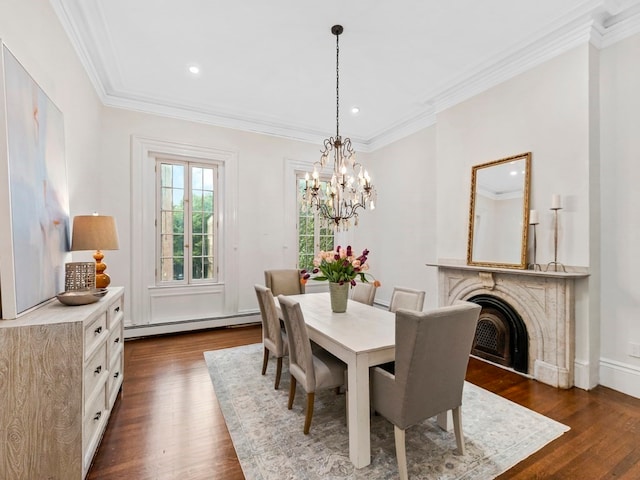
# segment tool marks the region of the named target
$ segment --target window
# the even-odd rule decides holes
[[[216,208],[217,182],[217,166],[170,159],[159,159],[157,163],[158,210],[156,224],[158,248],[156,275],[158,283],[189,284],[216,282],[218,273]]]
[[[301,176],[297,176],[298,190],[298,268],[303,269],[309,269],[313,268],[313,260],[317,252],[321,250],[327,251],[333,249],[334,245],[334,233],[332,227],[324,225],[319,219],[318,210],[314,207],[310,207],[302,202],[301,200],[305,185],[305,179]],[[321,181],[321,188],[326,188],[326,180]]]

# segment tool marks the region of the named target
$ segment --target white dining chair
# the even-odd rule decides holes
[[[426,293],[422,291],[404,287],[394,287],[389,306],[389,311],[394,312],[401,308],[416,311],[422,311]]]

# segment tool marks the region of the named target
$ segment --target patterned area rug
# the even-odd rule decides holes
[[[292,411],[286,409],[290,376],[284,362],[280,390],[274,390],[275,360],[271,358],[266,376],[260,375],[262,360],[262,344],[254,344],[241,347],[205,352],[205,358],[215,390],[245,476],[249,480],[390,479],[398,477],[395,453],[393,426],[381,416],[371,418],[371,438],[372,464],[362,469],[355,469],[349,460],[345,410],[345,396],[330,391],[317,393],[310,435],[303,435],[305,393],[299,388]],[[491,479],[507,470],[567,431],[568,427],[466,382],[463,395],[462,419],[467,451],[465,457],[454,454],[456,447],[454,432],[441,431],[434,418],[408,429],[406,435],[409,478],[414,479]]]

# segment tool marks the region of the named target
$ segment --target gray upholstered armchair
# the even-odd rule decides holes
[[[389,311],[396,312],[399,308],[417,311],[422,311],[426,292],[404,287],[394,287],[391,298],[389,307]]]
[[[443,412],[452,410],[456,440],[459,453],[464,455],[464,443],[461,420],[462,393],[467,366],[481,306],[468,302],[461,302],[451,306],[443,307],[426,312],[419,312],[400,309],[396,313],[396,353],[394,374],[380,367],[371,368],[371,401],[373,409],[394,424],[396,451],[400,479],[408,479],[405,445],[405,430],[411,426]]]
[[[262,319],[262,332],[264,352],[263,356],[262,375],[265,375],[270,353],[275,356],[277,362],[274,388],[278,390],[280,381],[282,368],[282,358],[288,354],[288,340],[285,333],[281,328],[280,322],[273,295],[270,289],[261,285],[254,286],[258,300]]]
[[[305,286],[300,281],[300,274],[298,269],[278,269],[276,270],[264,270],[266,288],[269,288],[274,296],[283,295],[305,294]]]
[[[315,392],[319,390],[341,387],[345,382],[346,364],[321,348],[312,349],[303,315],[299,303],[292,299],[283,295],[279,295],[278,300],[280,304],[289,341],[289,369],[291,376],[288,405],[288,409],[292,408],[298,381],[307,393],[306,414],[303,432],[308,435],[310,428],[314,408]]]
[[[358,302],[369,305],[373,305],[377,289],[377,287],[372,283],[358,282],[352,289],[351,299]]]

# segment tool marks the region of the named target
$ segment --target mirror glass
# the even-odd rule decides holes
[[[471,167],[472,173],[467,261],[469,265],[491,266],[522,269],[526,268],[527,239],[528,237],[530,152]]]

